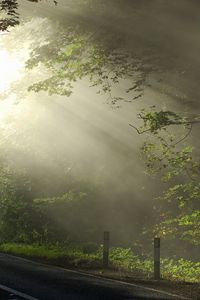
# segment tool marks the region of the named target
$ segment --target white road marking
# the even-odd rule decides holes
[[[186,300],[193,300],[195,299],[185,297],[172,293],[167,292],[162,290],[146,287],[142,285],[138,285],[133,283],[130,283],[118,280],[107,278],[102,276],[94,275],[89,273],[83,272],[67,269],[60,267],[55,267],[57,268],[78,274],[91,277],[98,279],[103,279],[103,280],[115,283],[120,283],[118,284],[125,285],[130,287],[134,287],[149,291],[154,292],[176,298]]]
[[[43,263],[39,263],[33,260],[29,260],[28,258],[24,258],[10,254],[5,253],[1,253],[3,257],[4,255],[6,256],[14,258],[21,260],[23,260],[27,262],[31,262],[36,264],[48,267],[55,269],[58,269],[73,273],[83,275],[85,276],[103,280],[115,283],[120,283],[118,284],[125,285],[130,287],[134,287],[148,291],[154,292],[179,299],[186,300],[194,300],[194,299],[186,297],[181,296],[176,294],[167,292],[162,290],[146,287],[145,286],[132,283],[130,283],[118,280],[108,278],[101,276],[100,276],[85,272],[72,270],[71,269],[67,269],[63,267],[60,267],[49,264]],[[28,298],[31,300],[37,300],[39,299],[32,298]],[[0,286],[1,288],[1,284]]]
[[[39,300],[39,299],[32,297],[26,294],[13,289],[8,287],[4,285],[1,285],[0,283],[0,289],[4,290],[5,291],[13,294],[17,296],[22,297],[27,300]]]

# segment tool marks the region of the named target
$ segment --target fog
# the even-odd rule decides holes
[[[172,109],[179,112],[199,113],[199,59],[200,43],[198,38],[200,26],[199,13],[199,5],[198,1],[183,0],[164,1],[160,0],[146,1],[111,1],[106,7],[100,1],[89,9],[79,1],[61,0],[57,6],[47,2],[33,3],[21,0],[19,10],[21,18],[21,24],[6,34],[0,36],[0,45],[3,52],[0,52],[1,84],[0,123],[0,134],[1,156],[19,168],[25,168],[34,180],[34,197],[44,197],[60,195],[66,191],[69,181],[86,182],[102,188],[99,202],[107,203],[106,219],[108,219],[115,205],[115,219],[112,226],[106,220],[104,224],[113,230],[118,238],[121,233],[126,235],[125,240],[132,239],[131,234],[139,229],[151,213],[151,201],[157,194],[157,182],[144,174],[145,167],[140,156],[140,148],[145,138],[137,133],[128,123],[139,125],[137,115],[141,108],[156,105],[160,108]],[[55,95],[51,96],[44,92],[27,92],[27,86],[48,75],[48,71],[41,66],[29,71],[25,69],[25,63],[33,48],[55,37],[60,27],[64,30],[70,23],[82,26],[85,32],[96,32],[96,39],[102,38],[106,46],[124,48],[140,59],[150,63],[150,70],[146,74],[142,97],[129,103],[120,103],[119,109],[106,102],[106,95],[98,95],[96,87],[89,87],[88,79],[76,82],[72,95],[69,98]],[[114,93],[122,95],[129,80],[124,80],[114,87]],[[193,135],[198,135],[194,130]]]

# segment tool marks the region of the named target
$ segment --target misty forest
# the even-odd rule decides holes
[[[40,0],[0,0],[0,7],[0,251],[4,252],[62,262],[68,266],[91,269],[101,268],[102,247],[104,231],[110,231],[110,267],[116,270],[139,273],[151,278],[153,270],[153,239],[158,236],[161,241],[161,263],[162,277],[169,280],[199,284],[200,278],[200,163],[199,141],[200,119],[200,58],[200,22],[199,15],[200,3],[196,0]]]

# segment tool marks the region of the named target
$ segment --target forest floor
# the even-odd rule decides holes
[[[182,299],[189,299],[200,300],[200,276],[199,279],[199,283],[197,279],[193,282],[186,281],[182,275],[178,277],[173,270],[174,265],[171,265],[171,272],[169,271],[168,277],[164,275],[167,274],[163,272],[163,279],[154,281],[151,269],[147,270],[147,268],[142,269],[141,262],[139,263],[132,262],[132,267],[130,271],[125,265],[117,263],[117,258],[119,258],[119,249],[115,255],[115,261],[113,257],[109,269],[102,269],[102,260],[92,254],[84,254],[77,251],[77,249],[70,249],[65,248],[65,250],[53,247],[47,248],[47,246],[11,244],[4,244],[0,246],[0,251],[6,253],[15,255],[36,261],[82,272],[98,276],[143,286],[153,289],[157,289],[165,291],[172,294],[176,294],[186,298]],[[127,261],[125,254],[120,252],[120,261]],[[192,271],[188,266],[188,272]],[[129,255],[128,260],[132,259]],[[62,251],[65,251],[64,255]]]

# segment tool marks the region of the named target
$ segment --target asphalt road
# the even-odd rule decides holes
[[[103,300],[110,299],[108,300],[116,299],[124,300],[137,299],[150,299],[152,300],[157,299],[161,300],[168,299],[183,299],[181,298],[172,296],[155,290],[147,289],[134,285],[125,284],[115,281],[85,274],[35,262],[5,254],[0,254],[0,287],[5,286],[38,299],[59,300],[65,299],[72,300],[87,300],[91,299],[96,300],[102,299]],[[30,299],[32,298],[10,296],[1,294],[1,289],[0,292],[0,299],[4,300],[9,299]]]

